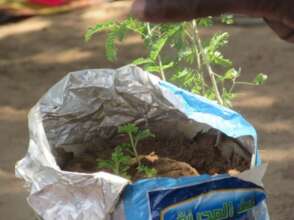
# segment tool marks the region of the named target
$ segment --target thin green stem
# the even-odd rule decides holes
[[[197,60],[197,64],[199,71],[201,68],[201,64],[200,53],[198,52],[199,50],[197,46],[197,37],[196,33],[198,32],[196,20],[194,20],[192,21],[193,33],[192,37],[193,41],[193,45],[195,50]]]
[[[118,175],[120,175],[119,163],[116,159],[114,162],[115,164],[115,168],[114,173]]]
[[[235,82],[235,84],[242,85],[256,86],[258,86],[254,83],[246,82]]]
[[[231,93],[233,93],[233,91],[235,88],[236,83],[236,79],[235,77],[232,81],[232,85],[229,91]]]
[[[135,155],[137,163],[138,163],[138,167],[139,166],[141,165],[141,161],[140,161],[138,153],[136,148],[137,146],[137,140],[135,143],[132,133],[128,133],[132,148],[133,148],[133,151]]]
[[[159,67],[162,80],[166,81],[166,78],[165,73],[163,67],[161,55],[158,55],[157,59]],[[150,23],[147,23],[147,28],[148,34],[152,42],[152,33],[150,25]]]
[[[157,60],[158,58],[158,60],[160,71],[161,76],[164,81],[166,81],[165,73],[163,67],[161,57],[159,54]]]
[[[194,25],[194,29],[197,42],[198,47],[200,51],[201,57],[202,55],[202,60],[204,61],[204,65],[205,65],[211,82],[216,95],[217,100],[219,104],[223,105],[224,103],[224,102],[220,94],[217,82],[215,76],[216,75],[212,69],[208,60],[207,54],[206,53],[203,47],[203,46],[199,33],[196,20],[193,21]]]
[[[198,46],[197,45],[197,37],[196,33],[198,32],[197,25],[197,23],[195,19],[192,22],[192,30],[193,28],[191,39],[192,37],[192,43],[194,48],[194,52],[196,56],[197,66],[198,72],[200,73],[202,82],[201,86],[202,94],[205,94],[205,80],[202,69],[201,67],[202,67],[201,59]]]

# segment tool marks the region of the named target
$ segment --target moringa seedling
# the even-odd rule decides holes
[[[111,159],[109,160],[98,160],[98,165],[97,163],[98,168],[103,169],[107,169],[112,170],[113,173],[120,176],[124,177],[128,179],[129,178],[128,171],[130,167],[130,163],[131,157],[127,155],[124,153],[124,149],[120,146],[117,146],[111,156]]]
[[[93,35],[98,32],[106,32],[107,36],[105,44],[107,60],[114,61],[118,58],[117,41],[122,42],[126,37],[128,33],[134,33],[140,36],[146,49],[146,52],[143,57],[136,57],[132,64],[140,66],[147,72],[159,74],[163,80],[169,81],[189,91],[206,97],[209,99],[217,101],[219,104],[231,107],[231,102],[236,96],[235,92],[236,85],[246,85],[255,86],[263,84],[266,80],[267,76],[263,74],[257,75],[253,81],[249,82],[240,81],[241,69],[234,66],[232,61],[224,56],[221,49],[229,43],[229,33],[225,32],[214,33],[212,37],[205,37],[199,33],[204,28],[211,28],[215,22],[212,17],[203,18],[187,22],[183,22],[172,24],[153,24],[142,22],[130,17],[122,21],[109,21],[98,24],[94,27],[89,28],[85,36],[85,40],[90,40]],[[229,15],[221,16],[221,21],[226,24],[233,24],[233,18]]]
[[[140,141],[150,137],[154,137],[154,136],[149,129],[140,129],[135,125],[131,123],[127,124],[119,127],[119,133],[128,135],[129,139],[129,143],[121,143],[115,148],[110,160],[98,160],[98,165],[97,163],[98,168],[103,169],[107,169],[111,170],[114,174],[122,176],[129,179],[130,177],[128,174],[132,161],[132,158],[135,158],[137,163],[137,168],[138,172],[143,173],[146,177],[150,178],[156,176],[156,170],[148,167],[141,164],[140,158],[137,151],[137,147]]]
[[[140,130],[135,124],[129,123],[125,125],[119,127],[119,133],[123,134],[127,134],[129,138],[130,143],[125,145],[126,146],[130,146],[132,150],[133,155],[134,155],[139,167],[141,164],[141,162],[137,151],[137,147],[140,141],[150,137],[154,137],[154,136],[149,129],[146,129]]]

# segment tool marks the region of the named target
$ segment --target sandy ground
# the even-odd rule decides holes
[[[0,207],[1,219],[22,220],[29,220],[34,218],[33,212],[26,203],[26,192],[22,187],[21,182],[14,177],[14,168],[15,162],[23,157],[27,149],[28,137],[26,116],[29,110],[43,93],[68,72],[88,68],[115,67],[126,64],[133,58],[142,54],[142,47],[138,38],[131,37],[120,51],[120,61],[114,64],[105,61],[103,46],[104,36],[100,35],[88,44],[83,41],[83,35],[87,27],[94,24],[103,18],[107,19],[121,11],[121,5],[115,7],[103,6],[61,15],[39,18],[34,18],[15,24],[0,26],[0,185]],[[261,72],[268,73],[270,77],[266,85],[261,87],[241,87],[239,96],[234,104],[236,109],[247,117],[256,127],[260,137],[259,141],[263,160],[269,163],[269,169],[264,180],[268,193],[268,201],[272,219],[277,220],[293,219],[294,201],[294,149],[293,145],[294,139],[294,103],[292,99],[294,95],[293,83],[294,75],[294,64],[293,60],[294,46],[280,40],[264,25],[252,25],[245,27],[215,27],[216,30],[225,29],[232,34],[231,46],[225,51],[228,56],[234,60],[237,66],[242,66],[244,79],[252,79],[255,73]]]

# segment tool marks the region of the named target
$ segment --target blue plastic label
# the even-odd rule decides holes
[[[172,189],[149,192],[149,201],[152,220],[226,220],[230,219],[235,220],[241,220],[250,219],[250,210],[255,207],[261,202],[265,200],[265,193],[263,189],[252,184],[235,178],[231,178],[215,182],[202,184],[203,185],[194,185]],[[237,184],[239,188],[235,188]]]

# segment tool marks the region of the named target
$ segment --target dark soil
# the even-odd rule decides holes
[[[193,141],[178,137],[176,140],[147,139],[141,142],[138,147],[138,151],[140,155],[148,155],[146,156],[141,156],[142,164],[157,170],[157,176],[164,177],[170,177],[177,178],[183,176],[190,176],[202,174],[208,174],[212,175],[226,173],[235,175],[242,171],[250,168],[250,157],[246,157],[233,152],[229,155],[224,155],[222,149],[231,147],[240,148],[237,142],[232,139],[222,135],[218,144],[217,142],[219,133],[211,130],[210,132],[198,135]],[[90,173],[100,171],[97,167],[97,158],[102,159],[110,159],[113,148],[119,143],[123,143],[127,142],[127,137],[123,136],[120,136],[114,140],[109,147],[92,148],[85,151],[83,154],[76,156],[72,153],[68,153],[61,149],[57,151],[58,158],[62,158],[63,163],[58,163],[65,171],[82,172]],[[145,178],[134,169],[130,168],[129,172],[134,180]]]
[[[154,140],[150,139],[143,142],[139,147],[139,152],[145,155],[151,152],[155,152],[161,158],[169,158],[178,161],[186,162],[194,168],[201,174],[215,174],[226,173],[232,169],[236,169],[242,171],[249,169],[250,165],[250,158],[245,158],[240,155],[232,153],[228,156],[223,155],[222,149],[230,146],[231,145],[235,145],[235,147],[240,148],[238,144],[234,142],[234,140],[222,135],[223,138],[217,143],[217,132],[208,132],[208,133],[199,135],[192,141],[181,139],[175,140],[165,141],[158,139]]]

